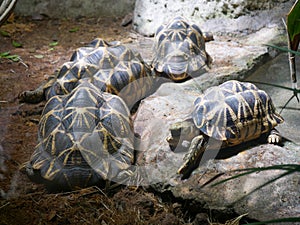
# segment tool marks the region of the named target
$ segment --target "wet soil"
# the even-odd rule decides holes
[[[33,105],[18,102],[18,96],[20,92],[34,89],[64,63],[68,60],[75,49],[88,43],[96,37],[100,37],[109,41],[118,40],[125,42],[132,42],[132,33],[131,26],[121,27],[122,18],[79,18],[75,20],[56,20],[45,18],[11,18],[6,24],[1,27],[0,46],[0,102],[0,224],[126,224],[184,224],[189,222],[189,216],[184,214],[183,206],[177,202],[169,201],[166,196],[159,196],[143,189],[131,189],[124,186],[113,193],[107,193],[98,188],[93,187],[70,193],[48,193],[42,185],[32,183],[22,171],[22,167],[29,159],[37,142],[37,127],[41,112],[45,103]],[[199,216],[206,222],[207,217]],[[17,43],[21,44],[21,47],[16,47]]]

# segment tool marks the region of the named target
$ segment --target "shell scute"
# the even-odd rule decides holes
[[[113,179],[110,175],[110,170],[120,171],[130,166],[134,158],[133,139],[134,135],[129,110],[123,100],[117,96],[108,93],[100,92],[95,86],[88,82],[84,82],[74,89],[71,93],[64,95],[52,97],[45,106],[39,126],[39,142],[31,158],[29,166],[46,182],[50,182],[55,188],[59,187],[63,189],[78,187],[83,187],[94,184],[108,178]],[[130,164],[114,162],[110,164],[106,162],[110,157],[119,158]]]
[[[199,75],[203,72],[203,68],[205,65],[210,66],[211,58],[205,50],[205,41],[201,30],[194,24],[189,22],[182,17],[176,17],[167,24],[167,25],[159,27],[155,34],[155,38],[153,47],[154,55],[152,61],[152,66],[158,75],[166,76],[176,81],[184,80],[196,74]]]
[[[131,88],[137,88],[140,90],[131,90],[131,93],[136,93],[141,95],[139,96],[129,95],[123,97],[128,105],[133,105],[135,100],[143,98],[152,88],[152,80],[150,67],[144,62],[140,54],[137,53],[118,42],[110,44],[97,38],[90,46],[95,46],[93,47],[85,47],[77,49],[71,58],[72,61],[65,63],[61,68],[53,84],[45,88],[45,95],[47,100],[56,95],[63,95],[69,93],[86,79],[90,82],[98,87],[102,91],[109,92],[117,95],[127,86],[132,82],[138,79],[144,79],[143,84],[148,84],[137,86],[132,84]]]
[[[259,89],[254,85],[246,82],[232,81],[228,81],[216,87],[211,88],[204,92],[204,94],[196,99],[194,103],[195,107],[193,114],[194,123],[203,133],[218,140],[226,141],[228,145],[234,145],[249,140],[257,138],[262,134],[268,132],[279,124],[283,122],[283,118],[277,113],[270,97],[265,91]]]

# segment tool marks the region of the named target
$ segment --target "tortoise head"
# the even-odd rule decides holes
[[[199,130],[194,124],[191,120],[184,120],[186,121],[182,121],[172,124],[171,125],[169,129],[171,134],[167,137],[166,141],[167,140],[172,151],[176,150],[180,150],[182,147],[185,148],[189,146],[185,144],[190,143],[193,138],[198,135],[200,131]]]

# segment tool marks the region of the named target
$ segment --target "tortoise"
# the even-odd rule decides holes
[[[56,95],[63,95],[69,93],[84,80],[88,80],[101,90],[121,96],[126,103],[130,106],[135,104],[139,100],[147,95],[151,89],[152,80],[150,67],[144,62],[140,54],[134,51],[117,41],[108,43],[102,39],[98,38],[91,42],[88,46],[77,49],[71,57],[70,61],[63,64],[57,75],[50,77],[47,82],[34,91],[23,92],[20,96],[21,101],[26,102],[36,103],[43,100],[47,100]]]
[[[133,127],[128,107],[121,98],[113,94],[100,91],[97,87],[90,82],[86,81],[80,84],[68,94],[54,96],[49,99],[44,108],[38,128],[38,143],[32,156],[26,167],[27,174],[32,181],[39,183],[44,183],[47,188],[51,191],[60,191],[71,190],[84,187],[103,184],[103,181],[111,181],[123,179],[131,176],[131,166],[134,162]]]
[[[151,64],[156,75],[169,77],[171,80],[178,81],[183,81],[187,79],[201,74],[205,65],[210,67],[212,59],[205,49],[205,39],[204,35],[200,29],[196,24],[188,22],[185,18],[180,16],[174,18],[166,25],[161,25],[156,31],[154,40],[153,49],[154,55]],[[213,39],[211,33],[206,33],[206,41]]]
[[[184,162],[176,173],[181,174],[183,179],[188,178],[193,170],[198,166],[204,152],[207,148],[209,139],[221,141],[221,148],[239,145],[244,142],[256,139],[263,135],[268,135],[268,143],[278,144],[281,139],[279,134],[274,127],[283,122],[283,118],[277,113],[270,97],[265,91],[257,88],[254,84],[247,82],[242,82],[234,80],[230,80],[216,87],[212,87],[206,90],[203,94],[196,98],[192,115],[192,119],[188,119],[184,121],[172,124],[170,128],[171,134],[167,139],[172,150],[178,146],[182,145],[184,140],[191,141],[188,151],[184,159]]]

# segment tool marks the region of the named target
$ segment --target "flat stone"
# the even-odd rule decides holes
[[[289,10],[293,3],[290,1],[283,0],[274,2],[269,0],[256,1],[248,0],[214,0],[208,1],[186,0],[164,0],[160,1],[146,0],[137,0],[135,5],[133,25],[135,30],[144,35],[149,36],[153,35],[158,27],[163,23],[165,23],[175,16],[184,16],[199,25],[201,29],[208,31],[225,33],[226,32],[246,32],[251,33],[265,27],[279,26],[277,25],[281,23],[281,18],[283,18]]]
[[[52,18],[60,18],[69,17],[74,18],[82,16],[94,17],[107,16],[124,16],[133,11],[135,2],[134,0],[115,0],[113,3],[109,0],[103,0],[95,1],[87,0],[83,1],[77,0],[68,0],[64,1],[54,0],[41,0],[37,1],[27,0],[18,1],[15,11],[16,13],[21,15],[30,16],[34,14],[43,14],[48,16]]]

